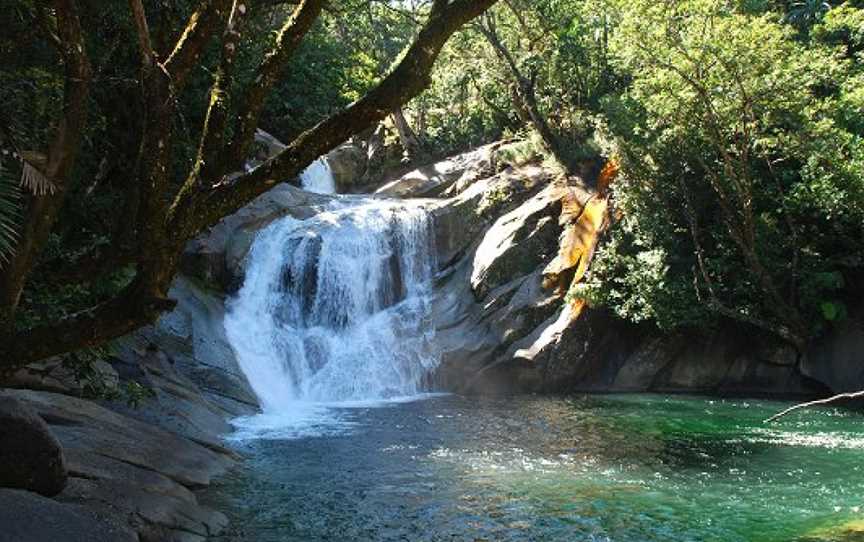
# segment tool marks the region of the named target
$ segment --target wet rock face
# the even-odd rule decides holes
[[[837,393],[858,391],[864,387],[864,364],[861,357],[864,352],[864,305],[850,309],[850,316],[843,321],[835,324],[812,346],[803,358],[802,371],[810,377],[828,386]]]
[[[52,497],[65,489],[68,476],[64,456],[60,444],[42,418],[33,410],[14,398],[0,396],[0,486],[9,488],[22,489]]]

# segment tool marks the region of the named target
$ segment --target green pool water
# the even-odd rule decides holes
[[[413,402],[344,408],[297,406],[303,415],[245,420],[231,445],[248,458],[240,469],[209,490],[207,502],[227,512],[233,524],[218,540],[259,542],[371,540],[440,541],[759,541],[863,540],[864,503],[864,416],[854,411],[831,408],[805,411],[768,426],[762,420],[789,404],[778,402],[641,395],[628,396],[477,398],[441,396]]]

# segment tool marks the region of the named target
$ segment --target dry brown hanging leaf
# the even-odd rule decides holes
[[[33,194],[38,195],[54,194],[56,191],[56,185],[48,179],[46,175],[39,169],[39,164],[43,164],[48,161],[43,154],[31,151],[21,151],[20,156],[22,167],[21,186]]]

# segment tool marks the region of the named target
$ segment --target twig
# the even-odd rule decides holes
[[[782,417],[787,415],[797,410],[814,406],[832,403],[840,400],[864,398],[864,391],[859,391],[857,392],[843,393],[824,399],[816,400],[795,405],[782,411],[767,419],[762,423],[771,423]]]

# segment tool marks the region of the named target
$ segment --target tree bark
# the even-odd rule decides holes
[[[231,182],[226,182],[195,193],[174,205],[169,218],[170,230],[187,240],[235,211],[278,183],[293,179],[318,157],[333,149],[351,136],[372,126],[384,119],[392,110],[418,95],[429,85],[431,69],[445,43],[454,32],[494,4],[498,0],[457,0],[444,7],[442,2],[434,5],[429,18],[396,67],[373,89],[359,100],[299,135],[281,153],[253,171],[242,175]]]
[[[266,97],[272,89],[302,41],[320,15],[326,0],[303,0],[298,4],[293,13],[280,30],[273,47],[268,53],[256,72],[253,83],[247,86],[240,100],[239,114],[237,116],[237,134],[228,152],[228,158],[222,169],[230,170],[242,170],[242,164],[248,157]]]
[[[423,146],[420,140],[404,116],[404,112],[402,107],[398,107],[393,112],[391,116],[405,154],[405,158],[408,162],[412,163],[418,160],[423,154]]]

